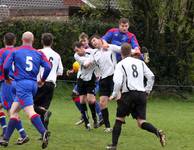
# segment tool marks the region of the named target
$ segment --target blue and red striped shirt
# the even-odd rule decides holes
[[[103,39],[107,42],[111,44],[115,44],[116,45],[121,46],[122,44],[127,42],[127,43],[131,44],[132,48],[133,49],[137,48],[140,49],[140,47],[137,40],[135,35],[133,33],[129,32],[129,31],[125,33],[121,32],[120,32],[119,28],[113,28],[109,30],[108,30],[104,36],[101,38]],[[120,53],[116,53],[117,62],[118,61],[122,60],[121,59],[121,55]],[[140,52],[138,51],[137,51],[138,53]]]
[[[113,28],[109,30],[108,30],[104,36],[101,38],[103,39],[108,42],[108,43],[113,44],[120,46],[124,43],[126,42],[130,44],[131,44],[132,48],[132,49],[139,48],[140,48],[137,40],[135,35],[133,33],[129,32],[129,31],[125,33],[121,32],[120,32],[119,28]]]
[[[3,81],[4,79],[3,64],[6,58],[9,54],[13,52],[14,48],[13,46],[7,46],[4,48],[0,49],[0,81]],[[9,76],[13,77],[13,68],[11,67],[9,71]]]
[[[33,80],[37,81],[37,76],[39,72],[40,67],[41,65],[44,69],[44,72],[42,78],[42,80],[46,80],[46,79],[49,74],[51,69],[51,65],[50,63],[42,52],[38,51],[31,46],[27,46],[23,45],[14,49],[14,51],[8,55],[4,62],[3,67],[5,78],[6,79],[10,78],[9,77],[9,73],[11,66],[12,68],[12,63],[14,63],[14,78],[16,81],[19,80],[27,79],[28,80]]]

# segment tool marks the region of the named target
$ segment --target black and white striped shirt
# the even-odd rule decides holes
[[[114,88],[112,96],[115,97],[119,94],[120,90],[123,93],[127,92],[131,90],[141,91],[149,93],[152,89],[154,82],[154,75],[144,62],[138,59],[130,57],[127,57],[118,63],[115,70],[113,78],[114,84]],[[146,88],[144,85],[144,75],[147,79]]]

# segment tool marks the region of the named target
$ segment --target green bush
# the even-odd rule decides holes
[[[145,46],[152,51],[150,52],[151,60],[149,65],[153,71],[156,76],[156,84],[168,84],[185,85],[189,85],[194,83],[194,74],[193,70],[194,64],[192,60],[194,60],[194,55],[192,58],[191,53],[193,50],[193,44],[190,39],[194,39],[194,34],[185,33],[183,32],[180,34],[166,26],[165,33],[161,34],[158,34],[158,31],[152,30],[149,33],[150,37],[146,37],[146,30],[144,22],[138,20],[129,30],[135,33],[140,44],[140,46]],[[38,49],[42,48],[40,38],[41,40],[41,34],[45,32],[50,32],[55,36],[54,41],[53,48],[61,55],[65,70],[69,69],[74,61],[73,55],[72,44],[77,40],[80,33],[85,32],[90,36],[96,33],[102,36],[110,28],[117,27],[117,21],[107,22],[109,21],[104,22],[94,18],[93,20],[89,19],[80,18],[72,17],[68,22],[64,21],[61,22],[57,21],[29,20],[22,20],[6,22],[0,24],[0,34],[1,42],[3,35],[7,32],[14,32],[17,36],[17,42],[16,46],[21,45],[21,36],[23,32],[28,31],[33,32],[35,36],[35,40],[34,47]],[[0,43],[0,46],[3,47],[3,43]]]
[[[12,32],[16,34],[17,36],[17,41],[16,46],[22,45],[21,44],[21,39],[22,33],[26,31],[30,31],[34,33],[35,39],[34,47],[38,49],[42,48],[41,43],[41,34],[45,32],[49,32],[53,34],[54,35],[54,39],[53,48],[61,55],[62,59],[65,69],[67,68],[71,68],[71,65],[74,60],[73,55],[74,53],[72,49],[72,45],[77,39],[78,41],[78,37],[81,32],[85,32],[91,35],[95,33],[101,35],[105,33],[107,29],[113,26],[115,26],[115,24],[104,23],[99,21],[93,21],[95,20],[90,21],[86,20],[81,20],[78,18],[74,18],[67,22],[65,21],[61,22],[55,21],[57,22],[52,22],[40,20],[21,20],[6,22],[1,23],[0,26],[0,37],[2,42],[3,35],[7,32]],[[3,47],[3,41],[2,43],[1,41],[0,46]]]

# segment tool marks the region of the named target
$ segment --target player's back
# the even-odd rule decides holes
[[[144,76],[145,68],[147,68],[144,63],[144,62],[138,59],[130,57],[127,57],[118,63],[118,66],[122,71],[124,75],[124,81],[126,82],[125,86],[128,86],[124,88],[124,90],[128,88],[131,90],[145,91],[144,84]]]
[[[46,47],[40,50],[43,54],[44,52],[44,54],[51,64],[52,67],[49,75],[46,80],[47,81],[53,81],[55,84],[57,76],[58,75],[62,75],[63,73],[63,68],[60,55],[52,49],[50,47]],[[42,77],[42,75],[44,70],[41,66],[40,73]]]
[[[24,79],[35,80],[36,82],[37,78],[37,75],[39,71],[40,66],[42,62],[42,60],[46,60],[45,59],[41,53],[37,51],[37,50],[30,46],[23,46],[16,48],[16,49],[13,53],[13,57],[15,65],[15,80],[20,80]]]

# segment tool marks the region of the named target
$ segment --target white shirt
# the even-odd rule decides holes
[[[121,47],[116,45],[110,44],[108,44],[108,48],[106,49],[99,49],[95,52],[93,56],[94,60],[96,63],[99,69],[100,74],[100,78],[102,79],[107,77],[113,75],[116,64],[117,63],[116,58],[115,52],[119,52],[121,51]]]
[[[94,73],[95,67],[96,65],[94,63],[90,63],[92,64],[87,67],[87,68],[83,66],[87,63],[92,62],[93,58],[93,54],[95,51],[95,49],[87,49],[86,48],[85,53],[83,56],[79,56],[76,52],[74,55],[75,60],[80,64],[80,69],[79,69],[77,78],[80,78],[85,81],[89,81],[91,80]]]
[[[56,80],[58,75],[63,75],[63,67],[60,55],[49,47],[46,47],[42,49],[39,51],[43,52],[46,57],[50,62],[52,67],[51,70],[50,74],[49,75],[46,80],[46,82],[54,82],[52,83],[56,84]],[[38,78],[38,81],[42,76],[44,71],[44,67],[43,69],[41,66],[40,71],[37,78]]]
[[[154,82],[154,75],[144,62],[138,59],[130,57],[127,57],[118,63],[115,70],[113,78],[114,84],[114,88],[112,96],[115,97],[118,95],[120,91],[123,93],[132,90],[141,91],[149,93],[152,89]],[[144,87],[144,75],[147,79],[146,87]]]

